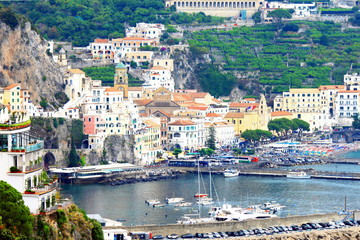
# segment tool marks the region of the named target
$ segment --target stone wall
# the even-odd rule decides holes
[[[282,225],[286,226],[295,224],[299,225],[303,223],[314,222],[324,222],[342,220],[344,217],[344,215],[339,215],[336,213],[328,213],[326,214],[317,214],[301,216],[294,216],[283,218],[276,218],[256,220],[252,220],[237,222],[238,221],[224,222],[209,223],[189,224],[180,224],[158,225],[148,225],[128,227],[121,227],[126,229],[131,232],[142,231],[148,231],[153,233],[154,235],[159,234],[165,235],[173,233],[179,234],[181,235],[187,233],[200,233],[224,231],[238,231],[243,229],[266,228],[272,226],[278,226]]]

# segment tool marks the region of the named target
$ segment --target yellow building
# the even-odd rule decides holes
[[[2,99],[4,100],[1,102],[9,108],[9,112],[18,112],[23,111],[23,103],[21,95],[21,89],[20,84],[11,84],[3,89],[3,94]]]
[[[144,127],[136,132],[135,133],[135,155],[140,161],[141,165],[147,165],[155,161],[158,152],[162,152],[162,148],[160,138],[161,131],[160,129],[161,125],[151,120],[144,120],[143,123]],[[158,120],[160,123],[160,118],[152,120]]]
[[[302,119],[310,124],[311,131],[314,131],[315,129],[322,130],[325,123],[325,118],[322,113],[321,95],[320,89],[316,88],[303,88],[301,89],[292,89],[288,92],[283,92],[283,96],[277,96],[274,100],[274,111],[286,111],[292,113],[294,118]]]
[[[123,63],[119,63],[116,67],[115,69],[114,82],[114,86],[115,88],[120,90],[124,92],[123,93],[124,98],[128,98],[128,79],[127,68]]]
[[[262,119],[261,115],[257,112],[241,112],[230,112],[226,114],[224,118],[230,123],[234,124],[235,135],[239,136],[242,133],[246,130],[253,130],[258,129],[267,130],[267,123],[265,124],[262,123]]]
[[[273,120],[281,118],[286,118],[290,120],[294,118],[292,113],[285,111],[274,111],[276,112],[271,112],[271,120]]]

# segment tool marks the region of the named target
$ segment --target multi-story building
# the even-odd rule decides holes
[[[346,90],[360,90],[360,75],[357,73],[351,73],[353,74],[348,74],[344,75],[344,83],[346,87]]]
[[[155,39],[158,41],[165,30],[165,26],[163,24],[155,23],[137,23],[135,27],[127,27],[125,30],[126,37],[141,37],[147,39]]]
[[[175,83],[174,80],[171,75],[171,71],[163,67],[159,66],[155,66],[150,69],[145,71],[144,70],[144,75],[145,83],[142,85],[144,89],[155,90],[161,87],[163,87],[173,92]]]
[[[216,145],[218,148],[222,146],[232,145],[234,143],[235,139],[235,135],[234,124],[230,123],[226,121],[214,121],[210,122],[205,122],[205,129],[206,136],[204,137],[208,140],[210,132],[210,128],[213,128],[215,132]]]
[[[93,59],[97,60],[106,59],[114,59],[114,55],[113,46],[111,41],[107,39],[95,39],[94,42],[90,43],[91,55],[92,53]]]
[[[352,116],[359,113],[359,98],[360,90],[339,90],[336,96],[335,115],[339,123],[341,123],[345,125],[351,125],[352,121]]]
[[[173,150],[175,148],[192,152],[194,152],[194,150],[198,149],[199,146],[203,146],[203,144],[199,143],[199,127],[194,121],[188,120],[180,120],[182,119],[174,121],[168,124],[168,136],[169,150]]]
[[[27,113],[19,111],[10,113],[7,109],[12,107],[3,105],[0,108],[0,156],[2,163],[0,173],[0,180],[6,181],[22,194],[25,205],[27,205],[32,213],[36,214],[43,210],[50,209],[55,203],[55,196],[57,189],[57,180],[53,180],[47,177],[44,167],[43,158],[42,160],[44,142],[40,139],[30,134],[30,126],[31,122]]]
[[[172,72],[173,70],[174,72],[174,59],[164,58],[155,58],[157,59],[153,59],[153,64],[154,68],[156,66],[160,66],[165,68]]]
[[[314,129],[323,130],[326,120],[322,112],[321,96],[320,89],[316,88],[304,88],[302,89],[292,89],[288,92],[283,92],[282,96],[277,96],[274,100],[274,111],[287,111],[293,113],[294,117],[305,121],[309,123],[311,131],[316,130]]]
[[[158,152],[162,153],[162,148],[160,140],[161,131],[160,130],[161,126],[160,125],[160,119],[152,118],[152,120],[143,120],[142,128],[137,130],[134,135],[135,141],[135,156],[139,159],[140,164],[144,165],[148,165],[153,162],[154,162],[157,157]]]
[[[264,1],[255,0],[251,1],[245,0],[236,0],[218,1],[196,0],[189,1],[187,0],[165,0],[165,7],[168,8],[175,5],[177,11],[191,13],[202,12],[208,15],[224,17],[229,17],[240,18],[243,20],[250,19],[253,14],[258,11],[259,7],[263,6]]]

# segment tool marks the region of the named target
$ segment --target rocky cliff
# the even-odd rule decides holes
[[[55,97],[55,94],[63,91],[62,86],[62,75],[58,66],[47,53],[47,42],[32,28],[30,23],[12,13],[10,10],[0,7],[0,86],[3,87],[15,83],[20,83],[23,88],[29,89],[32,99],[35,103],[39,103],[44,98],[50,105],[55,106],[61,105]]]

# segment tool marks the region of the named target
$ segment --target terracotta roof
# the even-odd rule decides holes
[[[215,98],[212,98],[212,101],[219,103],[223,101],[220,100]]]
[[[142,91],[142,87],[130,87],[129,86],[128,91]]]
[[[152,75],[161,75],[158,73],[151,73],[153,74],[149,74]]]
[[[105,91],[106,92],[122,92],[122,90],[120,90],[114,87],[108,87],[110,88],[106,88]]]
[[[320,90],[324,90],[337,89],[343,89],[346,87],[343,85],[323,85],[319,87]]]
[[[208,127],[213,126],[217,127],[215,126],[231,126],[235,125],[226,121],[222,121],[220,122],[205,122],[205,126]]]
[[[209,94],[210,93],[204,92],[198,92],[196,93],[189,93],[191,97],[196,98],[204,98],[205,96]]]
[[[142,37],[124,37],[123,40],[148,40],[150,39],[146,39]]]
[[[188,93],[184,94],[186,93],[175,93],[173,94],[174,102],[187,101],[193,101],[193,98],[191,96],[190,97]]]
[[[259,103],[245,103],[231,102],[229,105],[229,107],[233,107],[244,108],[252,106],[254,106],[258,107],[259,105]]]
[[[230,112],[226,114],[224,118],[244,118],[244,113]]]
[[[68,71],[73,74],[85,74],[85,72],[81,71],[83,70],[77,69],[69,69]]]
[[[276,112],[271,112],[271,116],[273,117],[278,116],[288,116],[292,115],[292,113],[285,111],[274,111]]]
[[[256,99],[254,98],[244,98],[244,100],[249,101],[256,101]]]
[[[185,120],[181,119],[182,120],[178,120],[172,123],[167,124],[169,125],[196,125],[193,121],[189,120]]]
[[[150,69],[151,70],[167,70],[167,69],[161,66],[155,66]]]
[[[342,90],[338,91],[338,93],[359,93],[360,91],[358,90]]]
[[[144,106],[148,104],[154,100],[148,99],[136,99],[132,101],[135,102],[133,103],[140,106]]]
[[[171,117],[171,114],[161,110],[157,110],[156,112],[159,112],[168,117]]]
[[[94,42],[97,43],[109,43],[109,40],[107,39],[95,39]]]
[[[144,122],[147,126],[148,124],[148,127],[160,127],[160,125],[150,120],[145,120]]]
[[[20,86],[20,84],[10,84],[12,85],[8,85],[8,86],[3,89],[5,90],[9,90],[16,87]]]
[[[205,116],[208,117],[221,117],[221,115],[214,113],[209,113]]]
[[[208,109],[208,107],[206,106],[189,106],[186,108],[194,110],[203,110],[203,111]]]
[[[139,116],[142,117],[148,117],[150,115],[146,113],[139,113]]]

